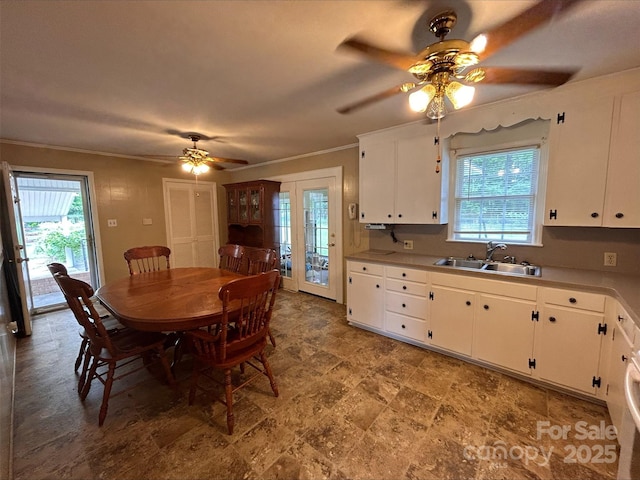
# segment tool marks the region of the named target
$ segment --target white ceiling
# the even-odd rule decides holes
[[[0,1],[0,139],[132,156],[178,156],[190,143],[185,136],[193,131],[208,137],[197,145],[218,156],[245,159],[255,163],[297,156],[356,143],[358,134],[420,119],[420,115],[409,111],[405,95],[399,95],[348,115],[339,115],[335,109],[413,78],[408,73],[370,61],[354,53],[335,50],[348,37],[357,34],[382,47],[415,52],[437,39],[427,29],[428,18],[451,6],[458,12],[458,24],[449,37],[470,40],[476,34],[498,24],[532,5],[535,1],[492,0],[298,1],[46,1]],[[640,66],[640,3],[636,0],[587,0],[491,57],[485,65],[580,69],[571,82]],[[525,93],[537,88],[485,85],[478,86],[475,105]]]

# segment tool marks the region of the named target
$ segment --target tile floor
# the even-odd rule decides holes
[[[224,406],[199,394],[193,407],[187,404],[189,361],[186,357],[176,370],[180,388],[175,393],[144,370],[124,381],[138,384],[111,399],[104,427],[96,426],[102,387],[95,384],[84,404],[78,399],[73,364],[79,345],[75,321],[68,310],[50,313],[33,319],[33,336],[19,341],[17,363],[14,462],[15,480],[60,479],[379,479],[613,479],[617,469],[615,440],[577,440],[576,421],[591,426],[611,423],[604,407],[529,384],[489,370],[352,327],[345,323],[345,307],[313,296],[282,291],[272,325],[278,344],[276,350],[269,346],[268,353],[281,394],[275,399],[265,378],[236,393],[234,436],[227,435]],[[536,426],[545,421],[549,429],[568,427],[567,440],[554,439]]]

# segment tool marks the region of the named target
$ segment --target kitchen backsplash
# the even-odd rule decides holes
[[[578,227],[544,227],[542,238],[543,247],[507,244],[508,250],[496,252],[495,258],[499,260],[505,255],[515,256],[518,263],[524,261],[543,266],[553,266],[640,275],[640,229],[617,229]],[[380,249],[438,256],[456,256],[465,257],[472,254],[478,258],[484,258],[485,248],[484,243],[454,242],[447,241],[447,225],[396,225],[393,231],[399,243],[394,243],[390,234],[390,230],[370,231],[369,245],[370,249]],[[604,252],[613,252],[617,254],[617,267],[604,267]],[[413,250],[404,250],[403,240],[413,240]]]

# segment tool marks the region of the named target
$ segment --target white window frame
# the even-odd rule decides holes
[[[538,175],[533,214],[532,230],[529,242],[508,241],[512,244],[528,246],[542,246],[542,230],[543,216],[546,188],[546,178],[548,158],[548,145],[545,138],[535,138],[516,141],[498,145],[470,148],[463,148],[451,151],[449,209],[451,217],[448,227],[448,241],[470,243],[485,243],[490,240],[503,242],[505,241],[496,238],[478,239],[462,239],[456,238],[454,230],[458,213],[456,209],[456,187],[458,158],[463,156],[485,154],[493,152],[526,148],[538,148],[539,152],[538,165]]]

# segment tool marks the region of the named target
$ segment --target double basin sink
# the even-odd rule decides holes
[[[541,267],[528,264],[517,264],[494,262],[488,262],[483,260],[464,258],[448,257],[439,260],[434,264],[440,266],[449,266],[455,268],[461,268],[477,270],[487,272],[495,272],[505,274],[539,276],[541,275]]]

